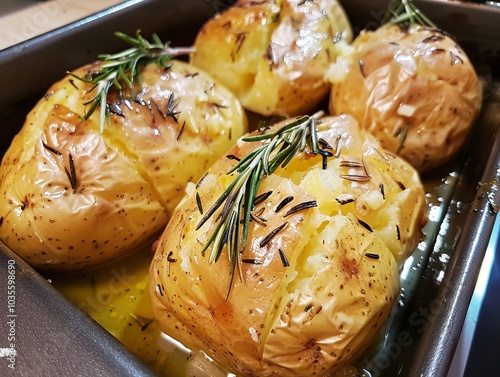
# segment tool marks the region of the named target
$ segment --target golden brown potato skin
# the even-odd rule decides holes
[[[182,197],[188,180],[196,181],[211,164],[233,145],[235,140],[246,130],[246,118],[241,106],[233,94],[217,83],[201,70],[181,61],[173,61],[171,69],[164,69],[154,64],[147,65],[142,72],[143,87],[135,87],[136,98],[117,103],[113,110],[117,115],[112,114],[108,123],[101,134],[98,110],[86,121],[81,121],[85,110],[84,102],[94,96],[91,86],[69,75],[53,85],[28,115],[25,124],[4,156],[0,170],[0,190],[2,197],[0,204],[0,240],[31,264],[37,268],[63,271],[92,267],[122,256],[148,241],[164,228],[174,208]],[[96,64],[83,67],[74,73],[81,76],[97,68]],[[115,93],[110,93],[108,101],[118,100]]]
[[[191,56],[191,62],[208,72],[234,92],[238,97],[244,107],[259,114],[286,116],[310,112],[328,95],[329,86],[324,79],[324,73],[336,58],[337,52],[334,40],[341,32],[343,40],[350,42],[352,35],[350,24],[340,4],[335,0],[315,0],[306,2],[298,0],[270,0],[258,1],[240,0],[236,4],[207,22],[199,32],[194,45],[195,51]]]
[[[420,171],[426,171],[450,159],[463,144],[481,107],[482,88],[473,66],[468,58],[453,39],[437,31],[420,27],[412,27],[406,30],[392,24],[387,24],[372,32],[364,32],[353,42],[354,52],[347,58],[350,62],[346,74],[334,80],[330,96],[330,113],[335,114],[348,113],[354,116],[362,127],[366,129],[378,139],[384,148],[405,158]]]
[[[221,364],[238,375],[253,376],[322,376],[336,371],[355,357],[370,343],[387,317],[399,289],[398,265],[395,256],[402,258],[413,250],[420,238],[420,228],[425,220],[425,195],[417,173],[411,166],[399,158],[385,154],[372,137],[359,130],[351,116],[322,118],[318,135],[333,147],[340,137],[340,156],[328,158],[327,169],[322,169],[322,157],[304,153],[298,154],[286,167],[263,179],[258,194],[273,191],[269,198],[254,209],[262,220],[251,222],[248,245],[241,254],[241,280],[237,273],[226,301],[231,266],[224,251],[217,263],[208,264],[208,252],[202,256],[201,251],[214,225],[214,218],[195,231],[202,215],[195,197],[199,195],[201,208],[208,208],[220,195],[231,179],[225,174],[235,161],[222,157],[209,171],[195,190],[181,201],[160,240],[150,271],[150,287],[154,313],[162,330],[194,350],[202,349]],[[237,157],[244,156],[261,144],[240,142],[229,153]],[[316,199],[317,207],[304,210],[285,217],[285,213],[294,205]],[[285,222],[287,226],[266,244],[261,245],[264,237]],[[370,178],[362,182],[351,177],[366,174],[364,168],[353,167],[355,161],[366,165]],[[293,200],[276,213],[278,204],[291,195]],[[394,255],[386,244],[399,245]],[[379,190],[383,183],[385,188],[383,196]],[[372,227],[371,231],[360,220]]]

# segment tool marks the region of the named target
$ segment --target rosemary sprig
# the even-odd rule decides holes
[[[85,77],[79,76],[71,72],[67,73],[84,82],[89,83],[95,86],[90,90],[95,92],[94,96],[83,104],[91,106],[86,111],[82,118],[85,122],[94,112],[100,106],[100,131],[103,132],[105,124],[109,121],[110,109],[107,103],[107,97],[110,90],[113,86],[119,90],[120,96],[123,95],[123,86],[127,87],[130,91],[130,97],[133,98],[134,94],[134,83],[142,84],[141,73],[141,68],[147,64],[153,62],[164,68],[168,68],[170,60],[176,56],[193,52],[192,48],[170,48],[168,42],[164,43],[160,39],[157,34],[153,34],[151,42],[141,36],[139,29],[133,37],[121,32],[116,32],[115,36],[132,46],[130,48],[115,54],[102,54],[98,56],[98,59],[104,62],[97,71],[91,72]]]
[[[308,145],[313,154],[318,154],[319,150],[316,123],[321,113],[310,116],[302,116],[271,133],[247,137],[242,139],[246,142],[267,141],[240,160],[226,174],[234,174],[235,178],[220,196],[204,214],[197,225],[196,229],[201,228],[216,212],[221,207],[221,211],[217,214],[215,227],[202,250],[202,255],[212,245],[209,257],[209,263],[213,263],[218,260],[225,245],[227,255],[231,263],[230,280],[227,295],[229,295],[236,267],[240,259],[240,254],[246,246],[252,212],[257,192],[263,177],[274,173],[279,166],[284,167],[289,163],[298,151],[303,151]]]
[[[433,29],[437,29],[437,26],[424,14],[413,4],[411,0],[394,0],[390,3],[386,17],[385,22],[389,21],[390,22],[401,26],[407,29],[412,26],[419,25],[432,28]]]

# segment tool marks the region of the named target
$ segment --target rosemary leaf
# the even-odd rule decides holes
[[[253,203],[254,202],[259,184],[262,179],[263,175],[262,167],[259,165],[252,173],[250,178],[247,183],[245,203]],[[251,214],[253,209],[252,205],[246,205],[244,213],[243,230],[242,236],[243,239],[241,247],[243,250],[246,245],[246,241],[248,236],[248,231],[250,220]]]
[[[232,188],[238,183],[236,178],[231,184],[218,199],[209,209],[202,218],[199,222],[196,227],[197,231],[215,212],[220,206],[224,202],[231,192]]]

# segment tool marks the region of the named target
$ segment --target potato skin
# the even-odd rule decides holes
[[[81,118],[85,111],[84,102],[94,96],[91,86],[69,75],[53,85],[28,115],[25,124],[4,156],[0,170],[0,190],[2,197],[0,204],[0,240],[35,267],[41,269],[67,271],[93,267],[125,255],[150,240],[163,230],[174,208],[184,193],[186,184],[191,180],[196,181],[211,164],[233,145],[236,138],[246,131],[246,116],[235,96],[201,70],[181,61],[174,60],[170,69],[164,69],[154,64],[145,65],[142,72],[143,87],[135,87],[135,100],[119,100],[116,93],[110,93],[108,103],[115,101],[109,123],[101,134],[98,110],[85,122]],[[98,62],[78,69],[74,73],[82,77],[99,67]]]
[[[348,19],[337,0],[316,0],[307,2],[296,0],[272,0],[258,1],[240,0],[232,7],[208,21],[199,31],[194,45],[195,49],[190,61],[211,74],[236,94],[245,108],[263,115],[289,116],[310,112],[326,97],[330,88],[324,79],[324,74],[337,55],[337,50],[334,40],[340,32],[344,41],[351,42],[352,32]]]
[[[347,58],[347,72],[333,80],[329,104],[330,112],[335,115],[346,113],[353,115],[361,126],[374,135],[381,143],[384,148],[405,158],[421,172],[427,171],[447,161],[462,147],[481,108],[482,87],[470,60],[452,38],[438,31],[415,26],[405,30],[394,24],[387,24],[372,32],[363,31],[353,43],[354,50]]]
[[[208,264],[208,252],[202,256],[201,251],[214,225],[213,219],[196,230],[201,214],[196,197],[200,198],[201,208],[208,208],[219,196],[230,181],[226,173],[235,161],[222,157],[209,171],[195,189],[181,201],[160,240],[150,271],[150,287],[154,313],[162,330],[194,350],[202,349],[224,366],[238,375],[255,376],[297,376],[330,375],[365,349],[386,319],[399,290],[398,263],[413,250],[420,238],[419,229],[425,221],[425,195],[418,176],[413,168],[401,159],[384,153],[372,137],[359,130],[351,116],[322,118],[319,125],[319,136],[333,147],[340,137],[342,146],[338,157],[329,158],[327,168],[323,170],[321,157],[303,153],[297,155],[287,166],[264,178],[258,193],[273,192],[255,211],[265,222],[251,222],[248,244],[241,255],[242,261],[258,261],[241,263],[241,279],[236,275],[227,301],[230,265],[224,251],[217,263]],[[364,161],[372,179],[362,182],[345,178],[361,172],[359,168],[345,167],[347,161]],[[260,144],[241,142],[227,153],[237,157],[245,156]],[[294,205],[316,199],[318,206],[284,217],[286,212]],[[262,239],[285,222],[287,226],[268,243],[261,246]],[[382,184],[386,187],[381,201],[370,199]],[[291,195],[294,200],[276,213],[277,205]],[[399,221],[400,236],[391,221]],[[289,263],[284,263],[280,249]],[[371,232],[363,221],[372,226]],[[391,251],[386,243],[397,250]]]

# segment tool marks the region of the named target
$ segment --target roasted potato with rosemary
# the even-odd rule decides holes
[[[233,145],[236,139],[246,131],[247,122],[243,109],[233,94],[200,69],[179,60],[160,61],[156,57],[138,66],[132,89],[122,82],[121,89],[106,86],[116,73],[115,59],[100,61],[78,69],[50,87],[28,115],[25,124],[4,156],[0,170],[0,240],[36,268],[62,271],[80,269],[100,265],[129,252],[153,238],[163,230],[174,208],[184,194],[187,182],[198,179],[206,169]],[[131,60],[142,52],[132,49]],[[157,53],[161,48],[150,48]]]
[[[330,98],[330,113],[335,114],[348,113],[354,116],[361,126],[373,134],[381,143],[384,148],[405,158],[420,171],[427,171],[447,161],[462,147],[481,108],[482,87],[471,61],[455,40],[423,19],[421,24],[408,25],[390,22],[373,31],[363,31],[352,44],[353,50],[343,62],[329,72],[333,83]],[[338,67],[348,67],[342,74]]]
[[[425,221],[425,194],[416,170],[401,158],[384,152],[374,138],[358,128],[352,116],[335,117],[299,117],[254,132],[252,137],[242,139],[204,175],[197,185],[188,188],[188,195],[181,201],[160,240],[150,271],[150,287],[154,313],[162,330],[194,350],[203,350],[227,369],[239,375],[254,376],[297,376],[330,375],[361,353],[375,336],[387,317],[399,290],[398,265],[413,251],[421,237],[420,229]]]
[[[236,4],[207,22],[200,30],[194,43],[195,51],[191,55],[191,62],[210,73],[237,95],[244,107],[259,114],[284,116],[301,114],[311,111],[328,95],[329,85],[324,79],[324,74],[337,55],[336,43],[341,40],[348,42],[353,38],[349,20],[337,0],[316,0],[310,1],[288,0],[268,0],[260,1],[238,0]]]

